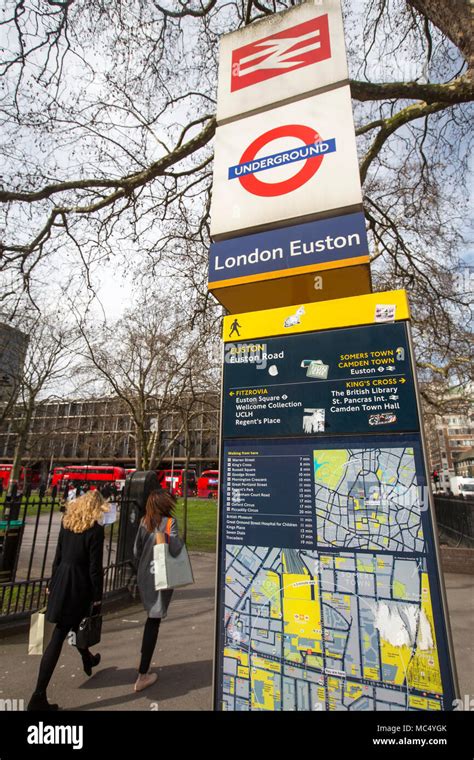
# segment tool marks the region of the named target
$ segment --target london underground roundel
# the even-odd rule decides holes
[[[271,129],[257,137],[246,149],[241,156],[240,165],[252,165],[258,152],[274,140],[287,137],[299,139],[303,144],[300,149],[292,150],[270,156],[260,162],[267,161],[260,170],[272,168],[289,163],[304,161],[303,165],[290,178],[277,182],[270,182],[261,180],[253,173],[246,174],[238,177],[243,188],[248,192],[261,197],[272,197],[287,194],[301,187],[314,176],[320,167],[325,154],[311,155],[311,151],[306,151],[308,157],[304,158],[304,147],[313,148],[313,154],[317,149],[317,145],[323,141],[317,131],[310,127],[297,124],[288,124]],[[277,162],[277,157],[284,158]],[[295,159],[292,154],[298,154]],[[287,160],[283,160],[287,155]]]
[[[211,207],[211,235],[214,240],[246,231],[267,229],[304,218],[309,219],[329,211],[350,209],[362,204],[361,188],[349,86],[343,86],[302,100],[226,123],[218,127],[216,133],[213,189]]]

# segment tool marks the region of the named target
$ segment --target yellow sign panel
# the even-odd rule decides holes
[[[223,321],[223,342],[233,342],[286,334],[295,334],[311,331],[359,325],[399,321],[409,319],[410,314],[406,290],[395,290],[379,293],[373,293],[319,302],[306,303],[260,311],[227,315]]]

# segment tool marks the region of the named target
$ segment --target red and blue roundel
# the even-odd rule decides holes
[[[298,189],[313,177],[319,169],[326,154],[336,151],[336,139],[323,140],[314,128],[296,124],[291,124],[274,128],[257,137],[246,149],[243,153],[238,164],[229,168],[228,173],[228,180],[238,179],[243,188],[251,194],[263,197],[273,197],[286,194]],[[305,161],[303,166],[290,178],[277,182],[264,181],[255,176],[259,172],[301,161]],[[296,138],[302,141],[302,145],[278,153],[256,158],[257,153],[274,140],[285,137]]]

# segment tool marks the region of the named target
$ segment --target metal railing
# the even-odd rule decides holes
[[[434,500],[440,542],[444,542],[456,547],[474,547],[474,499],[466,499],[458,497],[441,495],[435,495]]]
[[[55,488],[48,493],[44,488],[34,492],[28,488],[23,495],[14,490],[12,494],[0,496],[0,624],[13,617],[25,615],[40,609],[46,603],[46,590],[49,580],[64,508],[63,496]],[[117,551],[120,534],[120,497],[117,497],[118,505],[116,522],[105,527],[105,536],[103,560],[104,576],[104,597],[128,588],[134,571],[129,561],[118,562]]]

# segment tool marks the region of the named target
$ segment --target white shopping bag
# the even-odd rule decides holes
[[[42,655],[51,637],[52,630],[55,628],[54,624],[46,620],[46,607],[31,615],[29,635],[28,654],[31,655]]]
[[[162,544],[155,544],[153,548],[153,570],[155,582],[155,590],[165,590],[192,584],[194,580],[190,561],[186,546],[184,546],[175,558],[170,553],[168,544],[164,543]]]
[[[104,526],[115,523],[117,518],[117,504],[114,502],[109,502],[109,511],[104,513],[103,514],[103,522]]]

